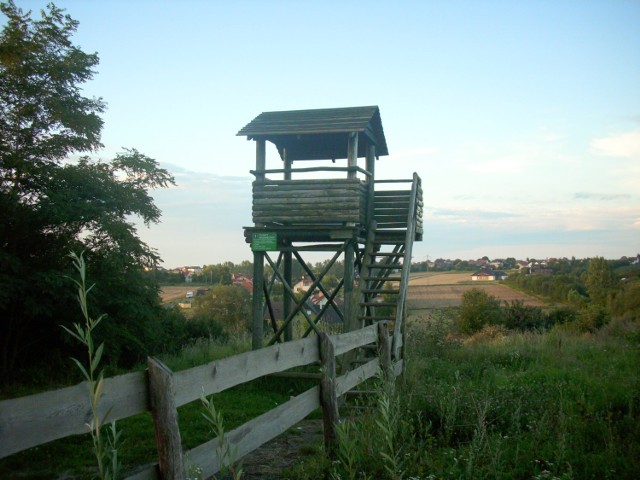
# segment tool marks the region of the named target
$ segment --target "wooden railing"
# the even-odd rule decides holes
[[[106,415],[105,421],[118,420],[152,410],[156,432],[168,432],[180,438],[175,411],[177,407],[198,399],[202,394],[209,395],[264,376],[311,364],[320,364],[320,380],[319,384],[274,409],[255,418],[225,435],[231,447],[240,458],[287,430],[321,406],[325,420],[325,438],[331,438],[331,432],[326,431],[333,423],[327,419],[336,419],[337,406],[329,403],[382,370],[387,376],[398,375],[402,369],[402,360],[391,363],[391,341],[385,324],[379,323],[360,330],[334,336],[322,335],[276,345],[215,361],[205,365],[174,373],[155,359],[149,358],[149,370],[106,379],[99,407],[99,415]],[[58,439],[77,434],[87,433],[91,410],[88,395],[87,382],[67,388],[0,402],[0,458]],[[167,451],[167,445],[162,443],[166,435],[157,434],[159,462],[143,467],[128,479],[174,478],[168,473],[181,468],[178,464],[187,456],[190,463],[201,466],[205,478],[218,472],[225,460],[217,457],[217,438],[186,452]],[[382,353],[359,367],[337,378],[332,376],[334,358],[374,342]]]

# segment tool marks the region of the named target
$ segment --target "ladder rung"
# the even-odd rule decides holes
[[[376,253],[372,253],[371,256],[390,257],[400,257],[404,256],[404,252],[378,252]]]
[[[375,276],[373,277],[364,277],[365,282],[366,281],[376,281],[395,282],[399,282],[403,279],[399,276]]]
[[[363,306],[384,307],[397,307],[397,302],[363,302],[358,305]]]
[[[390,317],[389,315],[376,315],[372,316],[368,315],[370,316],[359,316],[358,319],[361,320],[370,320],[387,321],[391,322],[395,321],[395,317],[391,318]]]
[[[400,269],[404,266],[401,264],[385,264],[376,263],[369,265],[369,268],[376,269],[374,268],[383,269]]]

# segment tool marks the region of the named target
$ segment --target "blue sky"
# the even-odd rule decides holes
[[[84,88],[87,94],[103,97],[108,104],[102,140],[106,148],[98,156],[108,159],[124,147],[134,147],[159,161],[174,174],[179,186],[153,194],[164,215],[160,225],[139,228],[141,237],[160,252],[167,266],[250,260],[250,247],[244,243],[242,227],[251,223],[251,170],[254,166],[254,144],[234,134],[262,111],[379,105],[390,154],[377,162],[377,178],[410,178],[414,170],[423,178],[425,239],[414,247],[414,261],[438,258],[600,256],[614,258],[640,252],[640,4],[637,0],[435,1],[152,1],[60,1],[54,2],[81,23],[74,42],[89,52],[98,51],[101,61],[96,78]],[[20,7],[38,12],[46,1],[16,1]],[[268,150],[268,165],[275,169],[279,161],[274,149]]]

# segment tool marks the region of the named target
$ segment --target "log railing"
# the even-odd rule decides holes
[[[336,357],[366,345],[377,344],[379,352],[388,352],[391,347],[386,325],[379,323],[360,330],[334,336],[322,335],[276,345],[219,360],[184,371],[172,372],[158,360],[150,358],[148,372],[139,372],[106,379],[99,407],[99,415],[107,415],[106,421],[118,420],[151,410],[154,415],[159,462],[142,468],[129,479],[186,478],[182,473],[185,455],[191,464],[200,465],[206,478],[220,469],[225,459],[217,458],[217,438],[186,452],[176,452],[175,444],[180,445],[179,431],[175,411],[177,407],[198,399],[202,394],[209,395],[264,376],[311,364],[320,364],[320,374],[310,375],[319,380],[319,384],[285,403],[226,434],[227,441],[240,458],[287,430],[318,408],[322,407],[326,429],[331,429],[337,417],[337,406],[332,401],[374,375],[379,371],[401,373],[402,359],[391,365],[388,353],[373,358],[362,366],[336,378],[331,364]],[[67,388],[0,402],[0,458],[58,439],[87,432],[87,423],[90,418],[90,407],[86,382]],[[335,432],[325,429],[325,439],[335,438]]]

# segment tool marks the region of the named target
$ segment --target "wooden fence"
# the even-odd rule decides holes
[[[201,467],[205,478],[217,472],[226,460],[218,457],[218,439],[214,439],[187,452],[182,452],[177,421],[177,407],[198,399],[202,393],[209,395],[267,375],[279,373],[297,367],[320,363],[320,384],[225,434],[230,447],[240,458],[289,429],[316,409],[322,408],[326,443],[335,438],[333,426],[338,417],[336,398],[352,389],[381,370],[389,378],[399,374],[403,369],[402,359],[392,364],[390,340],[386,325],[379,323],[353,332],[332,336],[325,334],[280,344],[215,361],[205,365],[174,373],[156,359],[150,358],[148,372],[138,372],[106,379],[99,407],[100,416],[108,413],[107,422],[122,419],[147,411],[153,413],[158,449],[158,462],[139,469],[129,480],[184,478],[184,459]],[[0,402],[0,458],[64,437],[88,432],[87,424],[91,415],[87,382],[75,386]],[[377,344],[378,355],[360,366],[339,377],[335,377],[335,357],[371,344]]]

